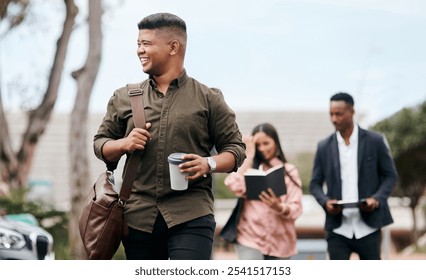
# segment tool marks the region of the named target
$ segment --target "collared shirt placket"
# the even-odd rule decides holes
[[[159,126],[158,135],[158,144],[157,161],[157,165],[156,172],[157,176],[156,197],[161,197],[161,194],[166,186],[165,178],[166,178],[165,170],[166,170],[165,164],[167,161],[166,156],[167,134],[167,126],[170,110],[173,95],[176,93],[176,88],[171,86],[168,91],[167,94],[162,97],[164,100],[161,111]],[[161,201],[156,200],[161,212]]]

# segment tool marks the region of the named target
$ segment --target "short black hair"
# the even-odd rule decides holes
[[[148,16],[142,19],[138,24],[139,30],[146,29],[150,30],[157,29],[161,29],[178,30],[186,34],[186,23],[179,17],[173,14],[169,13],[157,13]]]
[[[354,106],[354,101],[353,97],[349,94],[345,92],[339,92],[335,94],[330,98],[330,101],[343,101],[348,104],[352,106]]]

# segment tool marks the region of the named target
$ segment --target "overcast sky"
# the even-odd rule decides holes
[[[365,113],[364,123],[369,124],[388,116],[406,106],[411,106],[426,99],[426,1],[420,0],[249,0],[219,0],[209,1],[191,0],[167,1],[113,0],[108,2],[107,11],[103,19],[104,44],[102,64],[92,97],[90,108],[92,112],[104,112],[109,98],[114,90],[128,83],[140,81],[145,78],[136,55],[137,22],[148,14],[159,12],[175,13],[186,21],[188,30],[188,46],[185,66],[189,75],[210,86],[222,89],[228,104],[236,111],[259,110],[288,111],[305,110],[328,111],[329,96],[339,91],[350,92],[355,98],[356,110]],[[4,102],[7,109],[16,110],[22,102],[22,96],[26,99],[25,106],[32,106],[40,100],[34,97],[44,92],[57,38],[63,21],[63,0],[36,0],[38,9],[33,9],[25,25],[2,38],[0,49],[1,84]],[[69,112],[72,108],[77,87],[70,77],[70,72],[81,66],[85,60],[87,49],[87,36],[83,21],[87,12],[86,1],[80,0],[78,4],[81,10],[78,20],[79,24],[72,37],[56,111]]]

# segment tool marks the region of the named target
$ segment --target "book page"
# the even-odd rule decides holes
[[[271,173],[280,168],[284,167],[283,163],[273,167],[266,171],[264,171],[260,169],[249,168],[244,174],[245,175],[262,175],[266,176],[266,175]]]

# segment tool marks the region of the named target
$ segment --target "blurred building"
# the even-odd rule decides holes
[[[47,201],[52,201],[53,206],[57,209],[66,211],[70,209],[70,200],[69,157],[69,114],[54,114],[44,134],[41,138],[36,150],[29,181],[30,191],[30,197]],[[307,153],[315,153],[318,141],[324,138],[334,131],[327,112],[259,112],[236,112],[237,122],[243,134],[250,134],[253,127],[259,123],[268,122],[276,127],[280,135],[281,144],[288,158],[295,158],[298,154]],[[298,236],[305,239],[315,239],[322,238],[324,218],[324,214],[321,208],[310,195],[305,195],[303,201],[304,213],[297,222]],[[410,210],[404,200],[395,198],[391,200],[391,210],[396,222],[389,227],[395,235],[406,236],[412,228],[412,218]],[[87,147],[90,161],[91,181],[95,181],[100,173],[105,170],[105,165],[94,156],[92,144],[94,135],[103,118],[103,114],[91,114],[87,123],[88,134]],[[7,116],[13,145],[16,150],[21,143],[21,137],[26,125],[26,115],[15,113],[11,113]],[[224,224],[234,204],[233,200],[225,201],[218,200],[215,205],[218,230]],[[120,183],[124,160],[121,161],[116,172],[116,181]],[[419,212],[419,229],[425,229],[424,212]]]
[[[41,138],[36,150],[29,183],[34,198],[43,195],[52,199],[54,206],[61,210],[66,210],[70,209],[69,194],[69,136],[69,115],[55,113]],[[237,112],[237,122],[243,134],[250,134],[253,127],[262,122],[268,122],[274,125],[279,132],[286,155],[291,158],[299,153],[309,152],[314,154],[317,142],[331,133],[333,128],[329,120],[328,112]],[[92,181],[96,180],[97,176],[105,169],[105,165],[95,157],[92,146],[93,136],[102,120],[104,114],[91,114],[87,124],[88,133],[87,148],[89,155]],[[18,113],[11,113],[7,115],[13,145],[16,150],[21,143],[21,138],[23,131],[26,127],[26,116]],[[120,182],[123,159],[116,172],[116,180]]]

